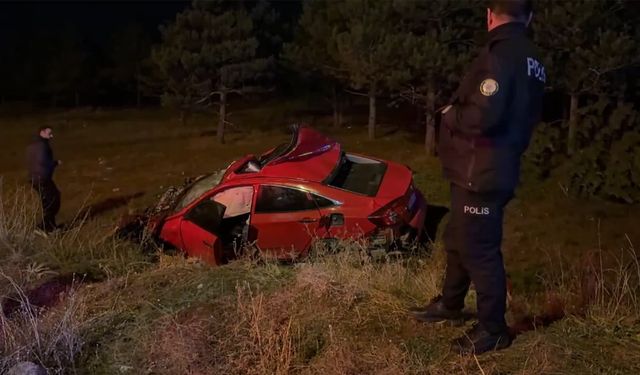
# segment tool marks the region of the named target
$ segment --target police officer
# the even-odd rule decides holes
[[[49,142],[53,137],[53,129],[49,126],[43,126],[38,131],[33,140],[27,147],[26,153],[29,181],[32,187],[39,195],[41,201],[43,213],[42,221],[38,226],[39,229],[47,233],[57,229],[56,216],[59,211],[61,202],[60,193],[53,179],[54,170],[63,163],[59,160],[54,159],[52,150]]]
[[[447,269],[442,294],[425,307],[413,309],[412,313],[416,319],[426,322],[437,322],[461,319],[465,296],[472,281],[477,292],[478,322],[465,335],[453,341],[453,347],[462,354],[479,353],[508,347],[511,343],[505,318],[506,300],[506,279],[501,250],[503,210],[512,197],[519,178],[521,156],[527,147],[534,127],[540,118],[542,97],[546,78],[544,67],[534,45],[525,33],[532,18],[532,0],[492,0],[487,10],[489,41],[472,64],[448,106],[442,112],[439,146],[444,175],[451,183],[451,217],[444,234],[444,241],[447,254]]]

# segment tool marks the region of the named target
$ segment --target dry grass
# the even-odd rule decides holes
[[[212,352],[210,344],[212,339],[211,331],[213,327],[207,311],[201,307],[192,311],[184,311],[178,314],[166,316],[158,320],[153,335],[154,339],[149,345],[146,356],[146,367],[158,373],[173,374],[206,374],[215,372],[212,359],[216,357],[219,353]]]
[[[586,307],[580,315],[572,315],[549,335],[542,331],[525,333],[513,348],[501,353],[479,357],[461,358],[450,354],[446,348],[446,342],[456,330],[421,326],[406,319],[406,307],[414,300],[434,296],[439,290],[442,273],[443,257],[437,253],[434,258],[377,261],[363,255],[361,248],[350,243],[342,245],[343,251],[334,254],[318,256],[295,266],[295,277],[274,291],[263,291],[246,283],[237,285],[235,301],[230,298],[219,300],[217,306],[200,312],[200,320],[187,326],[177,323],[172,326],[174,330],[180,328],[180,340],[170,333],[167,342],[180,342],[178,353],[217,353],[203,366],[190,367],[189,373],[204,373],[271,374],[297,373],[312,374],[392,374],[499,373],[537,374],[564,371],[563,355],[573,355],[559,349],[561,345],[576,345],[575,352],[584,353],[580,338],[575,335],[589,334],[594,327],[615,327],[619,330],[632,330],[639,313],[631,293],[636,293],[640,286],[635,277],[625,273],[615,273],[601,280],[598,289],[607,296]],[[561,287],[566,293],[563,297],[580,294],[579,284],[567,284]],[[594,359],[583,358],[582,366],[600,366]],[[164,354],[168,357],[176,355],[176,346],[171,346]],[[182,362],[191,366],[202,362],[197,359]],[[633,368],[633,362],[626,362],[620,368]],[[221,309],[230,315],[220,316]]]
[[[54,309],[45,311],[31,304],[25,291],[10,277],[0,272],[0,277],[5,282],[9,283],[14,290],[14,297],[19,304],[19,308],[8,317],[0,310],[0,373],[3,373],[17,363],[23,361],[31,361],[44,367],[52,373],[75,373],[75,361],[82,348],[84,343],[81,333],[86,323],[83,319],[84,306],[75,289],[70,289],[64,297],[61,304]]]
[[[561,271],[549,274],[545,282],[546,288],[554,292],[555,296],[561,300],[566,309],[567,313],[605,324],[614,324],[620,321],[629,321],[640,320],[640,257],[636,252],[632,241],[627,236],[627,244],[617,252],[610,251],[605,254],[602,249],[586,253],[579,262],[558,258],[558,264],[554,268]]]
[[[295,277],[275,290],[265,291],[259,287],[246,282],[237,284],[235,300],[228,298],[216,301],[216,308],[210,305],[195,312],[190,309],[180,314],[180,318],[167,318],[169,326],[161,325],[159,339],[153,339],[153,358],[172,358],[159,366],[168,373],[211,373],[258,374],[282,374],[289,373],[356,374],[367,373],[390,374],[410,372],[410,358],[401,337],[405,330],[407,299],[430,297],[436,294],[441,275],[437,268],[443,263],[440,256],[407,264],[407,260],[389,261],[377,261],[365,255],[360,247],[349,243],[341,245],[342,251],[336,254],[320,255],[294,266]],[[198,359],[203,350],[212,353],[204,363]],[[260,267],[274,267],[269,264]]]
[[[11,262],[14,261],[19,261],[24,257],[24,253],[30,248],[34,241],[35,235],[32,229],[36,227],[38,208],[37,202],[33,198],[29,191],[24,188],[18,188],[10,194],[3,191],[4,185],[0,177],[0,249],[3,260]]]
[[[389,270],[372,278],[366,268],[353,273],[353,282],[342,284],[349,275],[346,269],[363,258],[353,253],[330,262],[344,265],[341,270],[332,270],[329,264],[321,262],[297,265],[294,279],[274,291],[264,291],[259,287],[246,282],[237,284],[235,299],[229,297],[217,300],[215,307],[208,305],[204,308],[188,309],[175,316],[164,318],[157,335],[153,335],[152,362],[166,373],[211,373],[256,374],[317,373],[399,373],[406,356],[398,342],[384,341],[377,344],[353,340],[352,323],[357,326],[366,325],[382,318],[379,314],[387,315],[390,305],[392,312],[398,302],[388,300],[372,286],[390,283],[400,269]],[[202,355],[203,352],[216,354]]]
[[[455,328],[425,326],[407,319],[405,308],[439,293],[444,258],[439,248],[432,257],[416,256],[391,259],[375,259],[368,256],[357,242],[339,244],[341,251],[317,254],[304,262],[289,266],[243,258],[225,267],[210,269],[199,264],[166,256],[154,267],[138,275],[115,276],[104,282],[73,291],[59,307],[45,314],[30,312],[23,318],[4,319],[4,325],[12,330],[4,347],[20,347],[10,361],[29,359],[68,372],[87,370],[85,354],[78,355],[84,341],[103,340],[130,343],[112,352],[106,341],[99,356],[115,360],[100,369],[93,362],[91,372],[117,371],[126,373],[197,374],[223,373],[232,374],[446,374],[450,373],[473,374],[541,374],[566,371],[565,356],[580,358],[568,364],[599,369],[607,364],[599,357],[589,357],[592,347],[584,347],[584,337],[615,327],[616,332],[633,332],[633,319],[637,319],[637,278],[628,265],[615,271],[603,268],[598,277],[597,298],[579,315],[573,315],[549,329],[525,333],[512,348],[500,353],[480,357],[460,358],[448,352],[447,341],[461,331]],[[572,268],[557,279],[566,281],[556,285],[564,297],[581,295],[579,278]],[[608,333],[595,340],[620,348],[631,345],[629,339],[614,339]],[[617,368],[629,369],[635,356],[627,351]],[[18,337],[15,332],[26,325],[35,333]],[[30,342],[38,334],[42,344],[24,345],[16,342]],[[130,331],[123,335],[114,333],[122,329]],[[292,272],[292,277],[282,277],[283,272]],[[79,294],[88,305],[79,302]],[[117,329],[103,338],[103,333]]]
[[[144,268],[148,263],[149,255],[143,253],[136,245],[116,240],[109,235],[109,229],[113,227],[113,223],[105,223],[88,219],[87,215],[79,211],[63,231],[56,231],[44,237],[34,230],[41,214],[41,209],[35,195],[29,190],[19,187],[7,192],[3,191],[0,183],[0,266],[0,270],[11,276],[31,282],[43,279],[54,274],[74,274],[83,275],[92,280],[105,278],[126,273],[134,269]],[[18,277],[19,273],[26,273],[31,276],[26,279]]]

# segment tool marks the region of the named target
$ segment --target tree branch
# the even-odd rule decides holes
[[[363,93],[355,91],[350,90],[345,88],[344,91],[351,94],[359,96],[367,97],[370,95],[367,93]]]

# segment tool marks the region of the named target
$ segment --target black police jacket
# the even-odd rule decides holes
[[[443,111],[438,150],[443,167],[444,176],[453,183],[475,192],[502,191],[513,191],[519,182],[521,156],[528,146],[534,126],[540,121],[543,92],[546,79],[545,70],[535,46],[527,36],[525,25],[518,23],[508,23],[493,29],[489,34],[489,41],[475,60],[452,98],[451,106]]]
[[[27,146],[26,154],[29,179],[32,183],[38,183],[47,181],[52,179],[54,171],[58,164],[57,160],[54,159],[52,150],[48,140],[37,135],[32,142]]]

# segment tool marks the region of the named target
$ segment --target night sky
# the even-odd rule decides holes
[[[190,4],[188,1],[134,2],[51,2],[18,2],[0,3],[0,34],[5,36],[18,32],[36,33],[52,31],[59,27],[72,27],[88,41],[100,44],[107,39],[117,29],[131,23],[142,25],[155,40],[158,36],[158,26],[174,19],[176,14]]]

